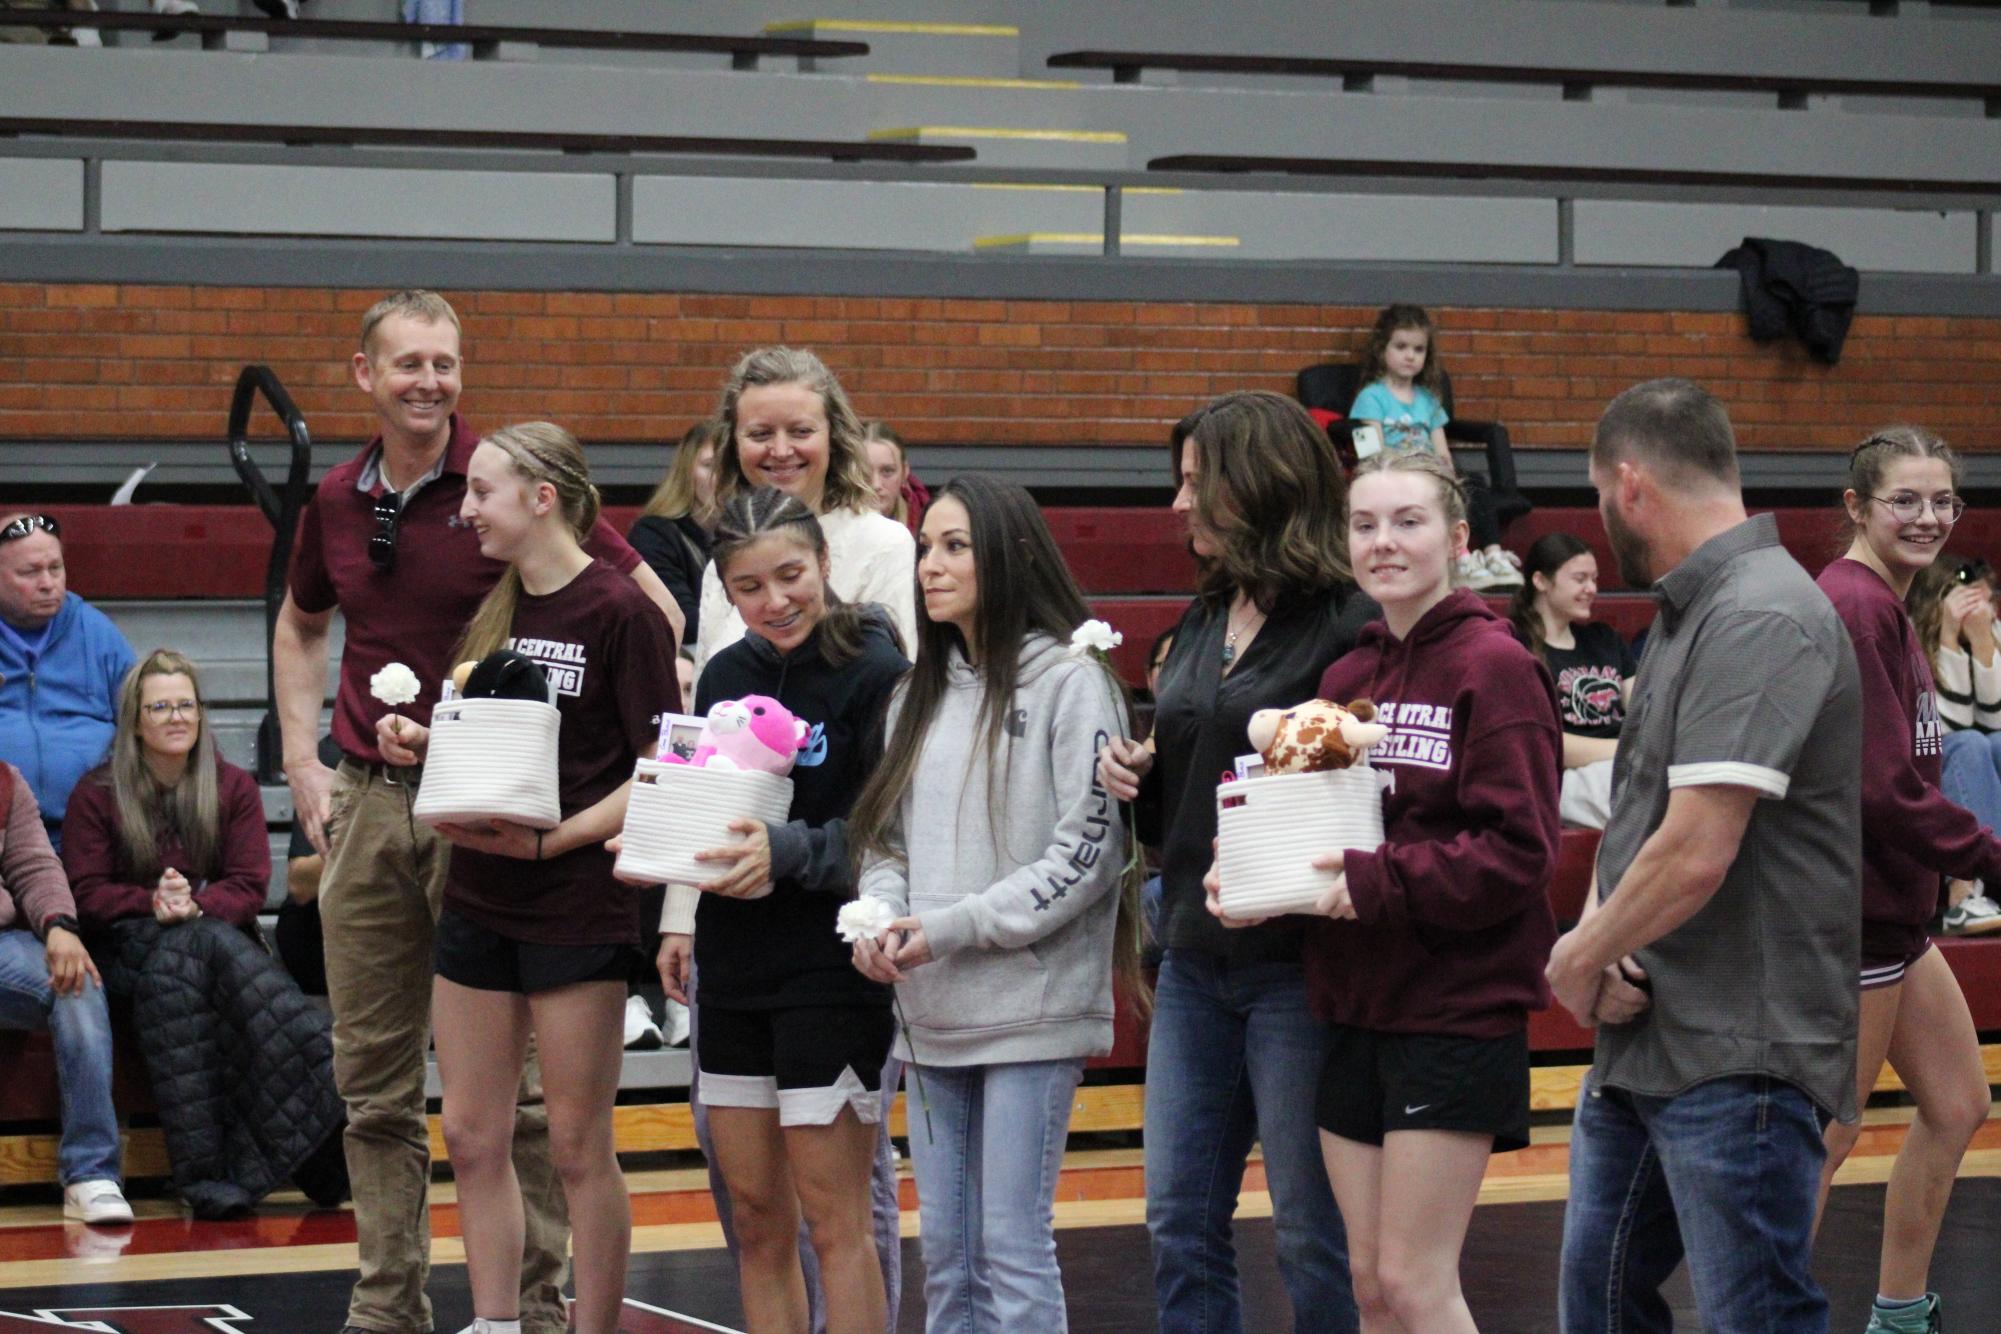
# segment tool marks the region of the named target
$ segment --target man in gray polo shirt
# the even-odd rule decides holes
[[[1853,647],[1828,601],[1780,544],[1772,517],[1745,517],[1730,424],[1720,403],[1687,380],[1656,380],[1625,391],[1603,413],[1591,450],[1590,473],[1623,578],[1659,603],[1615,761],[1612,807],[1583,921],[1556,944],[1547,972],[1555,995],[1581,1023],[1598,1026],[1595,1060],[1574,1121],[1560,1301],[1565,1334],[1673,1327],[1659,1287],[1686,1254],[1704,1329],[1824,1332],[1829,1308],[1808,1267],[1822,1147],[1820,1115],[1853,1119],[1860,918],[1860,693]]]

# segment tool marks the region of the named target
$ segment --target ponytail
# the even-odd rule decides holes
[[[560,511],[573,536],[581,545],[595,528],[602,506],[600,493],[590,479],[582,444],[566,430],[549,422],[529,422],[498,430],[482,440],[508,454],[515,473],[531,487],[546,482],[556,490]],[[478,661],[507,644],[523,587],[518,571],[510,564],[477,608],[460,641],[453,661]]]

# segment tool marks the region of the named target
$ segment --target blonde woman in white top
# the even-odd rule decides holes
[[[770,485],[802,499],[818,518],[829,548],[830,586],[845,602],[882,604],[905,645],[915,642],[915,545],[909,529],[879,513],[870,478],[862,424],[836,378],[814,353],[802,349],[775,347],[755,350],[738,361],[726,384],[719,413],[729,431],[716,457],[718,502],[725,501],[740,488]],[[744,622],[727,597],[712,562],[702,576],[697,671],[713,654],[744,636]]]
[[[816,516],[827,546],[827,585],[844,603],[882,605],[905,649],[915,645],[916,541],[906,526],[879,513],[869,471],[864,428],[836,377],[812,351],[772,346],[747,353],[734,367],[726,383],[718,414],[727,430],[715,457],[717,505],[725,504],[740,490],[770,485],[799,498]],[[871,1185],[873,1223],[887,1301],[887,1329],[896,1328],[901,1290],[898,1186],[886,1115],[882,1118]],[[746,629],[711,560],[702,577],[696,661],[697,675],[712,656],[745,636]],[[711,1163],[711,1188],[732,1254],[737,1250],[728,1192],[715,1168],[706,1109],[690,1086],[698,1142]],[[690,950],[693,928],[692,895],[669,894],[661,926],[668,943],[662,954],[664,978],[669,950]],[[800,1250],[810,1308],[824,1310],[813,1249],[802,1234]],[[902,1066],[891,1057],[880,1083],[886,1109],[895,1092]],[[690,1049],[700,1043],[698,985],[686,989],[695,1030]]]

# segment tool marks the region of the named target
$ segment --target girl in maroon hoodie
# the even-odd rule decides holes
[[[1318,858],[1315,865],[1338,872],[1319,909],[1330,919],[1308,937],[1305,966],[1313,1004],[1332,1032],[1317,1105],[1323,1153],[1348,1234],[1354,1289],[1366,1329],[1443,1332],[1475,1330],[1458,1281],[1458,1258],[1489,1154],[1527,1144],[1529,1091],[1528,1012],[1548,1004],[1543,971],[1556,932],[1546,893],[1559,841],[1560,723],[1550,674],[1476,593],[1452,588],[1453,561],[1468,540],[1464,493],[1450,469],[1428,454],[1372,457],[1359,468],[1348,497],[1349,548],[1358,583],[1385,613],[1321,679],[1319,695],[1332,700],[1373,699],[1391,732],[1370,759],[1389,775],[1383,847]]]
[[[1844,504],[1854,530],[1847,554],[1829,565],[1817,580],[1850,633],[1863,682],[1861,1007],[1857,1063],[1857,1094],[1865,1103],[1887,1058],[1918,1104],[1888,1181],[1877,1304],[1869,1330],[1935,1329],[1938,1299],[1926,1290],[1931,1253],[1961,1156],[1990,1109],[1977,1034],[1954,973],[1931,945],[1928,928],[1946,875],[2001,884],[2001,841],[1940,792],[1944,732],[1928,657],[1902,602],[1917,574],[1934,562],[1965,503],[1956,495],[1959,463],[1947,444],[1922,429],[1902,425],[1876,432],[1853,452]],[[1835,1172],[1856,1142],[1862,1126],[1833,1122],[1827,1127],[1822,1202]]]

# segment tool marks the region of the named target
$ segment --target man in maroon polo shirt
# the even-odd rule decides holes
[[[388,707],[371,698],[370,677],[392,661],[413,669],[422,693],[398,712],[427,724],[454,647],[477,605],[505,567],[480,555],[475,535],[459,521],[467,463],[480,438],[454,412],[461,388],[459,320],[437,293],[405,290],[379,301],[364,317],[353,377],[374,402],[379,433],[357,457],[329,471],[304,514],[273,646],[285,764],[299,823],[325,862],[320,894],[338,1085],[348,1107],[346,1146],[359,1242],[359,1272],[343,1333],[421,1334],[432,1329],[427,1280],[429,1149],[424,1090],[435,925],[450,847],[409,816],[420,772],[390,768],[375,747],[375,721]],[[560,1290],[566,1270],[567,1222],[561,1187],[551,1166],[537,1070],[531,1059],[516,1123],[514,1159],[527,1212],[520,1316],[524,1332],[558,1334],[566,1327]],[[679,635],[678,606],[629,546],[601,520],[587,548],[642,584]],[[347,629],[331,732],[344,757],[332,771],[316,755],[332,613],[339,607]]]

